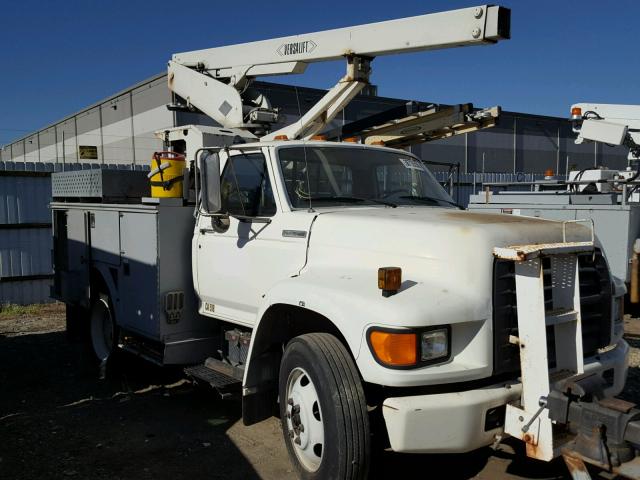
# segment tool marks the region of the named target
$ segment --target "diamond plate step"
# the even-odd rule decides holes
[[[242,382],[236,378],[215,370],[204,365],[198,365],[190,367],[184,369],[186,374],[194,378],[208,383],[213,387],[219,389],[224,389],[239,388]]]

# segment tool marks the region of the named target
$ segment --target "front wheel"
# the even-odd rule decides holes
[[[289,342],[284,353],[280,368],[279,391],[281,420],[285,441],[289,455],[301,478],[308,479],[366,479],[370,460],[370,433],[366,401],[360,378],[354,362],[343,344],[334,336],[324,333],[313,333],[296,337]]]

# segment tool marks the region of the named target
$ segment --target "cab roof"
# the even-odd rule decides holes
[[[357,148],[373,149],[392,152],[401,152],[408,155],[415,156],[411,153],[400,149],[376,145],[370,145],[352,142],[344,142],[320,140],[275,140],[271,141],[264,141],[230,145],[228,149],[246,149],[270,147],[277,147],[314,146],[318,146],[334,148],[338,147]]]

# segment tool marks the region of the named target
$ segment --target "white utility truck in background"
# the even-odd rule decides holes
[[[574,123],[574,130],[578,135],[575,143],[592,142],[600,142],[610,145],[617,145],[624,146],[629,150],[628,157],[630,167],[640,162],[640,105],[601,104],[593,103],[578,103],[571,106],[571,119]]]
[[[492,44],[510,37],[510,11],[501,7],[481,6],[322,32],[174,55],[169,64],[168,86],[177,96],[172,108],[194,109],[208,114],[221,127],[187,126],[160,132],[168,151],[156,153],[147,179],[144,172],[96,170],[58,173],[53,176],[54,265],[53,296],[67,303],[69,327],[88,328],[94,351],[103,368],[119,348],[159,363],[189,365],[185,372],[225,393],[241,387],[244,423],[251,424],[279,414],[290,458],[301,478],[346,479],[367,477],[373,438],[381,438],[396,452],[464,452],[499,442],[506,433],[526,441],[528,455],[547,461],[561,454],[582,469],[584,460],[624,474],[640,445],[639,410],[613,397],[625,387],[628,347],[621,335],[623,284],[614,279],[590,229],[578,222],[563,222],[460,211],[419,158],[399,147],[494,125],[499,108],[477,111],[468,106],[432,107],[396,119],[384,114],[337,128],[331,121],[368,82],[373,57],[404,52]],[[250,81],[258,76],[301,73],[308,63],[346,58],[347,74],[296,122],[275,129],[281,118],[267,98],[252,89]],[[337,142],[318,136],[329,130]]]
[[[471,196],[469,208],[490,213],[505,212],[558,220],[588,219],[593,221],[596,234],[606,255],[613,275],[625,281],[628,285],[629,299],[632,303],[640,303],[640,261],[640,142],[640,105],[578,103],[571,106],[571,119],[576,136],[575,143],[599,142],[607,146],[621,146],[626,148],[628,153],[628,165],[623,171],[599,166],[570,171],[566,180],[551,178],[526,184],[521,182],[483,184],[485,190]],[[527,185],[530,191],[523,191]]]

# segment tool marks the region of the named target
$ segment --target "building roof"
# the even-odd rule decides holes
[[[99,106],[114,100],[152,82],[159,80],[167,76],[166,72],[161,72],[122,90],[119,91],[80,110],[65,116],[60,119],[30,133],[5,144],[2,148],[21,142],[32,136],[69,120],[75,117],[91,110]],[[277,83],[256,81],[255,85],[259,87],[260,85],[271,88],[280,88],[284,90],[295,89],[302,92],[313,93],[318,93],[324,90],[310,87],[294,86]],[[546,120],[565,120],[565,118],[550,116],[507,111],[502,112],[508,116]],[[395,98],[376,96],[377,99],[391,101],[403,101],[405,100]]]

